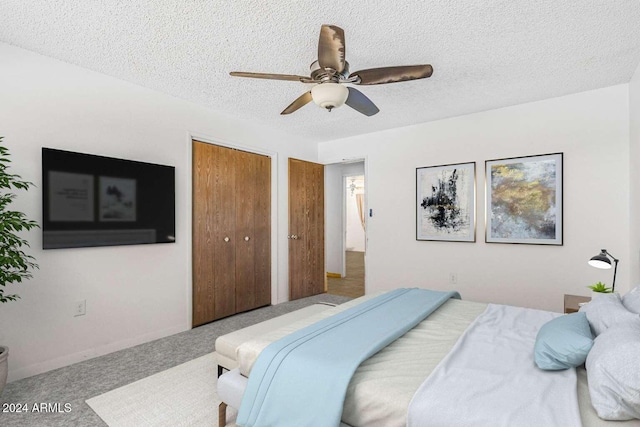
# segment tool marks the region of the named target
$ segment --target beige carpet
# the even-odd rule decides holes
[[[217,425],[217,417],[219,401],[216,393],[217,367],[214,354],[209,354],[175,367],[87,400],[87,404],[95,411],[106,424],[112,427],[140,427],[144,426],[163,427],[187,426],[192,427]],[[227,411],[227,426],[233,426],[237,412],[230,407]]]

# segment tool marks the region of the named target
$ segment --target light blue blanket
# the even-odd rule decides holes
[[[291,427],[311,426],[318,427],[339,426],[346,390],[353,374],[362,361],[370,357],[414,327],[450,298],[461,298],[457,292],[442,292],[419,289],[397,289],[365,302],[293,333],[269,345],[259,356],[251,372],[236,422],[239,426],[252,427],[264,427],[268,426]]]

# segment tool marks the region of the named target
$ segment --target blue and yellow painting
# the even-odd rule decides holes
[[[496,164],[491,166],[490,188],[491,192],[491,225],[490,230],[492,238],[526,239],[556,239],[558,234],[557,201],[557,161],[552,159],[542,159],[534,161]]]

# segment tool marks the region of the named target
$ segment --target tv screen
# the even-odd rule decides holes
[[[43,249],[159,243],[175,243],[175,167],[46,148],[42,148],[43,198]]]

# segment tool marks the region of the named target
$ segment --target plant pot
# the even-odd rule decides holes
[[[6,384],[8,372],[8,359],[9,349],[6,347],[0,346],[0,396]]]
[[[594,299],[601,296],[605,295],[609,295],[618,294],[618,292],[612,293],[611,292],[605,293],[592,291],[591,296],[592,299]]]

